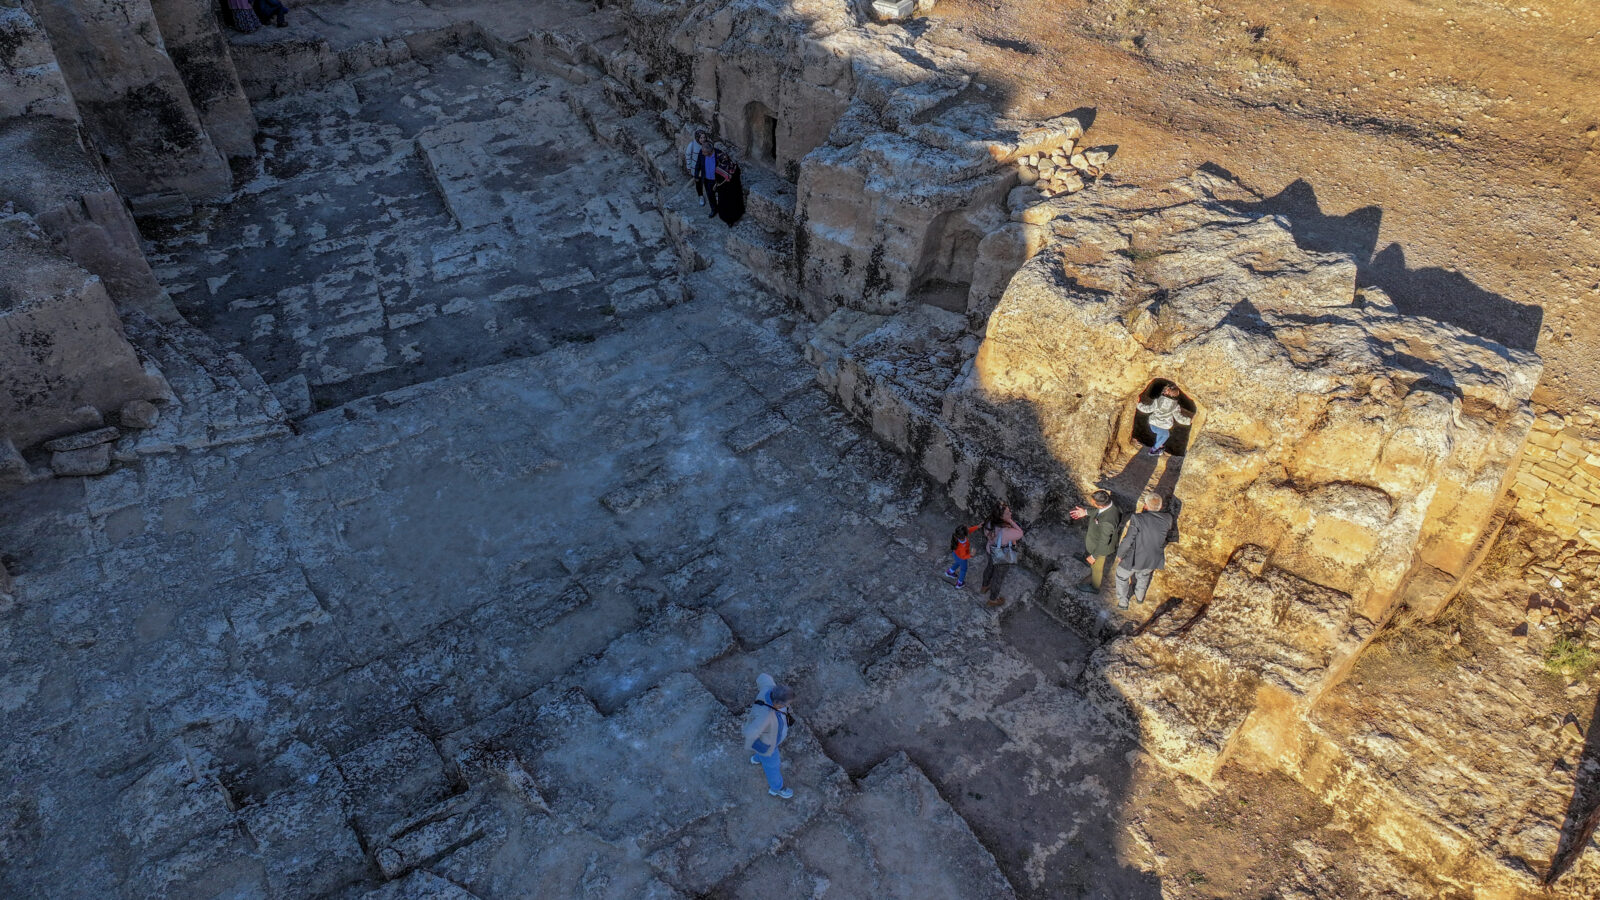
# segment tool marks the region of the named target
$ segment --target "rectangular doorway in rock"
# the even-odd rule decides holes
[[[745,112],[746,140],[750,160],[760,163],[770,168],[775,168],[777,159],[777,120],[772,110],[760,101],[752,101],[747,104]]]
[[[1179,391],[1175,398],[1185,417],[1191,420],[1188,425],[1174,420],[1163,449],[1174,457],[1184,457],[1192,435],[1197,429],[1199,412],[1196,403],[1171,380],[1156,378],[1151,381],[1141,393],[1137,401],[1138,405],[1149,405],[1159,397],[1166,388],[1171,387]],[[1150,414],[1139,411],[1136,406],[1130,435],[1133,441],[1145,448],[1153,447],[1156,442],[1156,436],[1150,425]]]
[[[934,218],[925,231],[922,247],[914,271],[910,297],[914,301],[963,314],[967,312],[973,271],[976,261],[981,234],[969,224],[956,218],[958,213],[947,211]]]
[[[353,79],[258,104],[262,169],[223,202],[190,218],[152,228],[151,261],[183,314],[225,346],[243,353],[269,383],[287,383],[304,375],[316,406],[326,406],[611,333],[628,318],[674,301],[676,260],[639,164],[597,143],[565,102],[561,82],[528,75],[483,51],[469,50],[371,71]]]

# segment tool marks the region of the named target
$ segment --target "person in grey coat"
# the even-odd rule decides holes
[[[1091,566],[1087,578],[1077,586],[1080,592],[1097,594],[1101,590],[1104,574],[1109,561],[1115,553],[1121,534],[1123,519],[1122,511],[1114,504],[1111,492],[1104,490],[1093,491],[1090,500],[1091,508],[1075,507],[1069,511],[1069,516],[1075,520],[1086,521],[1087,528],[1085,537],[1086,553],[1085,561]]]
[[[1163,501],[1159,495],[1147,492],[1141,498],[1139,508],[1129,521],[1126,533],[1117,549],[1117,563],[1115,571],[1115,586],[1119,609],[1128,609],[1131,586],[1136,602],[1142,603],[1148,591],[1153,572],[1164,567],[1164,549],[1173,524],[1172,516],[1163,510]]]
[[[786,738],[793,718],[787,709],[794,694],[789,687],[777,684],[771,675],[763,673],[757,679],[758,694],[743,730],[746,747],[753,752],[749,762],[762,766],[771,795],[785,799],[793,798],[794,791],[784,785],[778,748]]]

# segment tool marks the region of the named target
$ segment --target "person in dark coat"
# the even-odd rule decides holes
[[[1147,493],[1142,496],[1138,510],[1129,521],[1126,533],[1117,549],[1117,558],[1115,572],[1115,586],[1119,609],[1129,608],[1130,586],[1136,602],[1142,603],[1146,597],[1154,570],[1164,568],[1164,551],[1173,523],[1172,515],[1162,510],[1163,499],[1155,493]]]
[[[716,214],[730,227],[737,223],[742,216],[745,208],[740,167],[730,152],[719,148],[716,153],[715,179],[716,203]]]
[[[716,173],[717,165],[716,150],[709,140],[699,144],[698,154],[695,158],[694,167],[697,193],[701,195],[709,206],[708,218],[717,215]]]
[[[1090,566],[1088,577],[1077,586],[1078,590],[1085,593],[1097,593],[1101,590],[1104,574],[1109,561],[1114,557],[1121,534],[1123,519],[1122,511],[1114,504],[1110,491],[1096,490],[1090,498],[1091,508],[1075,507],[1068,512],[1073,520],[1086,520],[1087,529],[1085,537],[1086,555],[1085,560]]]

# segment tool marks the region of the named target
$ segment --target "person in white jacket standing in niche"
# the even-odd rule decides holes
[[[1138,404],[1137,410],[1148,415],[1148,425],[1155,438],[1154,443],[1147,452],[1152,456],[1159,456],[1168,440],[1174,424],[1189,425],[1192,421],[1185,413],[1178,398],[1182,395],[1177,387],[1169,384],[1162,389],[1159,395],[1147,403]]]
[[[746,746],[752,753],[750,762],[761,766],[766,776],[770,795],[785,799],[793,798],[794,790],[785,786],[782,775],[778,748],[786,738],[794,718],[787,710],[794,694],[789,687],[777,684],[771,675],[763,673],[757,678],[758,694],[743,730]]]

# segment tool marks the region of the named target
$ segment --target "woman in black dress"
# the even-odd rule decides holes
[[[715,202],[717,215],[731,227],[739,221],[744,211],[744,198],[739,166],[731,152],[722,147],[716,150],[716,180],[715,184],[716,198]]]

